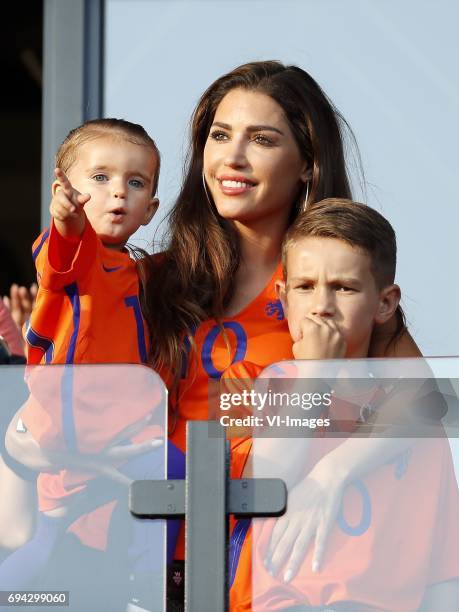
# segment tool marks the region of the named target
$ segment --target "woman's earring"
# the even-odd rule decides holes
[[[309,189],[309,185],[310,181],[307,181],[306,184],[306,190],[305,197],[303,203],[303,211],[305,211],[306,210],[308,205]]]

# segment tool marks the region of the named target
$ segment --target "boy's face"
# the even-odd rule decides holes
[[[352,247],[346,242],[333,238],[307,237],[300,240],[289,249],[287,257],[287,283],[278,282],[278,293],[282,301],[293,341],[297,342],[301,337],[301,322],[304,317],[313,315],[331,320],[335,323],[347,346],[346,357],[367,357],[370,339],[374,325],[383,323],[389,319],[394,313],[399,301],[399,289],[395,284],[381,290],[377,287],[371,268],[370,256],[362,250]]]
[[[78,148],[76,160],[67,173],[72,186],[81,193],[89,193],[91,198],[84,208],[88,219],[97,234],[106,246],[120,250],[133,233],[142,225],[148,224],[157,209],[158,200],[152,196],[152,188],[157,167],[157,158],[150,147],[134,144],[118,136],[107,135],[84,143]]]

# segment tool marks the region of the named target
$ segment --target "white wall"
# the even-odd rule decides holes
[[[157,142],[164,159],[159,191],[162,205],[155,220],[135,236],[138,245],[145,247],[152,238],[158,222],[173,201],[179,185],[189,117],[201,93],[218,76],[240,64],[251,60],[272,59],[297,64],[311,73],[346,117],[357,136],[367,182],[367,202],[378,209],[391,221],[397,233],[399,249],[398,280],[402,288],[404,306],[413,335],[425,355],[459,355],[459,293],[456,269],[459,249],[455,233],[459,224],[458,166],[459,123],[456,116],[459,104],[458,40],[459,4],[448,0],[345,0],[107,0],[105,101],[104,114],[142,123]]]

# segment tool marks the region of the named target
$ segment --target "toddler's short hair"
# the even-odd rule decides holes
[[[134,144],[148,147],[152,149],[157,159],[157,166],[153,182],[152,191],[152,195],[155,195],[158,185],[160,166],[160,154],[155,142],[141,125],[129,122],[123,119],[109,118],[102,118],[100,119],[90,120],[78,127],[71,130],[57,151],[55,162],[57,167],[61,168],[66,174],[76,160],[79,147],[89,141],[105,136],[110,135],[117,136]]]

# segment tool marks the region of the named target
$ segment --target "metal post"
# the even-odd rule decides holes
[[[227,570],[228,514],[234,514],[241,517],[266,516],[279,516],[285,512],[287,496],[285,483],[278,479],[251,479],[229,480],[229,452],[224,428],[214,422],[189,421],[187,425],[187,450],[186,481],[136,481],[131,485],[129,504],[131,513],[140,518],[159,518],[185,516],[186,522],[185,607],[186,612],[226,612],[228,608],[228,574]]]
[[[49,222],[50,185],[53,179],[54,161],[56,150],[70,130],[87,120],[102,116],[103,62],[103,52],[104,0],[44,0],[44,38],[43,60],[44,68],[43,91],[42,132],[42,206],[41,223],[44,228]]]
[[[227,563],[226,546],[228,538],[227,503],[228,462],[226,447],[226,438],[221,427],[221,435],[209,436],[209,424],[205,422],[189,422],[187,430],[187,470],[185,506],[186,510],[186,554],[185,577],[185,604],[187,612],[218,612],[227,610]]]

